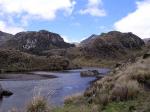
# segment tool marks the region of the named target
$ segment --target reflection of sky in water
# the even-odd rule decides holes
[[[0,82],[4,88],[5,88],[12,91],[14,94],[8,98],[3,98],[2,102],[1,103],[0,109],[9,109],[13,107],[17,107],[19,108],[24,107],[25,104],[30,101],[33,96],[38,95],[44,96],[49,102],[50,103],[54,105],[59,105],[63,104],[63,100],[65,96],[68,96],[77,93],[82,92],[86,89],[89,84],[89,82],[95,79],[96,78],[88,77],[84,78],[80,77],[80,70],[73,70],[69,71],[68,73],[68,71],[60,73],[54,73],[55,75],[59,77],[60,78],[49,79],[45,80],[41,80],[17,81],[0,81]],[[36,73],[43,74],[51,74],[48,72],[38,72]],[[102,73],[107,72],[107,69],[103,69],[100,71],[104,72]]]

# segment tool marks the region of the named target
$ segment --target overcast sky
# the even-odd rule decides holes
[[[66,41],[73,42],[78,42],[85,38],[89,37],[92,34],[99,34],[103,32],[107,32],[113,30],[118,30],[124,32],[132,32],[142,38],[150,38],[150,0],[0,0],[0,30],[6,32],[14,34],[21,31],[37,31],[43,29],[53,32],[59,33]]]

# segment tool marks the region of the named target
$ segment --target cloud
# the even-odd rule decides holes
[[[72,14],[72,12],[76,3],[75,0],[0,0],[0,30],[8,32],[13,34],[23,30],[27,27],[30,20],[46,20],[50,21],[55,19],[57,15],[57,13],[61,11],[64,15],[64,16]],[[20,26],[22,27],[17,27]]]
[[[64,11],[66,13],[71,14],[75,4],[75,1],[71,0],[0,0],[0,7],[1,7],[0,11],[4,13],[13,14],[15,14],[19,16],[22,15],[20,16],[26,15],[30,15],[34,16],[38,18],[50,20],[54,19],[56,17],[56,13],[59,11]]]
[[[12,26],[9,25],[3,21],[0,21],[0,31],[3,31],[8,33],[15,34],[21,31],[24,31],[24,28],[20,27]]]
[[[61,35],[61,36],[64,40],[66,42],[70,42],[69,39],[69,37],[65,35]]]
[[[150,13],[149,15],[150,7],[150,0],[143,0],[145,1],[137,2],[136,3],[137,7],[135,11],[129,14],[125,17],[118,21],[114,24],[115,29],[123,32],[132,32],[141,37],[142,38],[150,38]]]
[[[79,11],[80,14],[90,14],[92,16],[96,16],[101,17],[102,16],[106,16],[106,12],[105,11],[102,7],[102,1],[100,0],[88,0],[88,4],[87,4],[86,8]]]

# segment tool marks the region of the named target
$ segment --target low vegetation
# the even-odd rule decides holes
[[[10,50],[2,49],[4,50],[0,50],[0,73],[9,72],[18,72],[38,70],[60,70],[69,69],[73,66],[68,59],[60,56],[47,57],[45,56],[37,56],[29,54],[14,50]]]
[[[34,97],[33,97],[32,101],[27,105],[27,109],[26,112],[49,112],[50,110],[46,101],[47,100],[40,96],[36,96]]]

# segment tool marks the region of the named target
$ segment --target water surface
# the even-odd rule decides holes
[[[23,80],[19,81],[11,80],[7,81],[5,80],[0,82],[2,84],[3,88],[7,89],[13,92],[14,93],[12,96],[5,98],[2,99],[0,103],[0,112],[5,112],[13,108],[14,107],[22,109],[31,99],[34,95],[39,95],[46,97],[49,103],[52,105],[58,106],[63,104],[64,100],[64,97],[75,94],[80,92],[81,93],[85,91],[85,90],[89,85],[91,81],[95,80],[95,78],[93,77],[80,77],[80,71],[92,69],[98,69],[99,71],[100,72],[105,74],[109,71],[108,69],[90,68],[83,68],[85,69],[72,70],[61,72],[54,72],[56,73],[48,72],[33,72],[36,74],[43,74],[50,75],[52,74],[58,77],[58,78],[47,79],[41,80]]]

